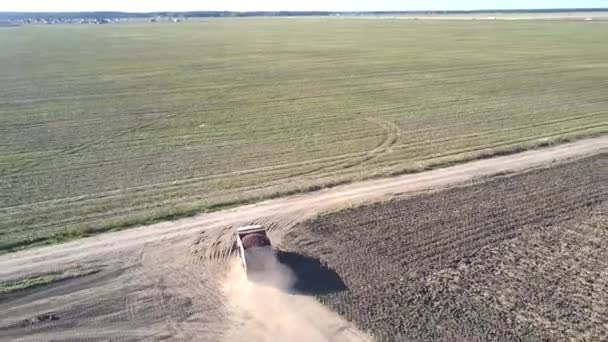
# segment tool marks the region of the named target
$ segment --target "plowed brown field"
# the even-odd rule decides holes
[[[334,213],[308,222],[288,235],[291,249],[323,258],[342,278],[349,291],[322,296],[321,301],[382,340],[529,340],[608,340],[608,262],[608,226],[606,218],[608,177],[604,154],[572,163],[515,176],[504,176],[479,184]]]

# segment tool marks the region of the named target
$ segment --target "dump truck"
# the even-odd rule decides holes
[[[249,276],[252,272],[265,271],[274,261],[274,251],[265,227],[260,225],[250,225],[237,228],[236,235],[237,244],[242,264]]]

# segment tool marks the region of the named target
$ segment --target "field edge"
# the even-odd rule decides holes
[[[419,173],[464,164],[478,160],[487,159],[502,156],[512,155],[533,150],[539,150],[543,148],[601,137],[607,134],[601,130],[584,135],[576,136],[561,136],[551,139],[537,140],[523,144],[514,144],[492,149],[484,149],[470,153],[462,153],[454,157],[437,161],[432,159],[428,163],[415,167],[405,167],[395,171],[370,175],[357,178],[352,177],[322,184],[314,184],[299,188],[281,191],[262,196],[254,196],[237,200],[232,200],[191,207],[176,207],[160,213],[155,213],[139,218],[135,217],[109,224],[96,228],[72,228],[44,237],[7,243],[0,243],[0,255],[16,252],[32,248],[58,244],[105,233],[119,231],[141,226],[173,221],[194,216],[261,202],[267,200],[279,198],[333,188],[340,185],[350,184],[363,181],[395,177],[402,175]],[[490,175],[487,177],[494,177],[499,175]]]

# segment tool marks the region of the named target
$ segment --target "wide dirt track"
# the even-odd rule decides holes
[[[144,339],[243,340],[252,335],[256,340],[367,340],[371,336],[381,339],[448,339],[473,340],[482,338],[531,339],[603,339],[608,330],[606,292],[608,287],[605,206],[606,197],[606,152],[608,138],[602,137],[544,149],[479,161],[424,173],[353,184],[195,217],[0,256],[0,282],[11,282],[46,275],[92,273],[40,287],[0,294],[0,339],[14,340],[89,339],[139,340]],[[269,225],[272,241],[285,251],[280,259],[294,266],[289,281],[296,281],[296,288],[317,296],[323,306],[312,296],[286,294],[282,290],[246,282],[231,256],[233,226],[254,222]],[[356,209],[340,210],[344,208],[389,199],[395,200]],[[309,277],[332,284],[324,288],[306,283]],[[341,210],[318,218],[319,214]],[[306,265],[307,273],[297,267]]]

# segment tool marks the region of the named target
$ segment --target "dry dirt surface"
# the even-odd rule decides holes
[[[465,339],[607,338],[606,285],[606,224],[602,209],[606,196],[605,154],[608,138],[602,137],[544,149],[479,161],[429,172],[347,185],[180,220],[0,256],[0,283],[13,283],[53,275],[62,281],[0,294],[0,340],[157,340],[254,341],[362,341],[373,339]],[[248,282],[233,254],[233,227],[250,222],[268,225],[271,239],[281,249],[271,285]],[[363,204],[369,205],[318,217],[317,215]]]
[[[608,190],[608,173],[598,172],[606,167],[606,154],[515,176],[498,177],[484,183],[338,212],[307,222],[289,234],[290,250],[321,257],[340,275],[348,290],[321,296],[322,302],[382,340],[461,341],[509,340],[560,341],[573,339],[603,341],[608,339]]]

